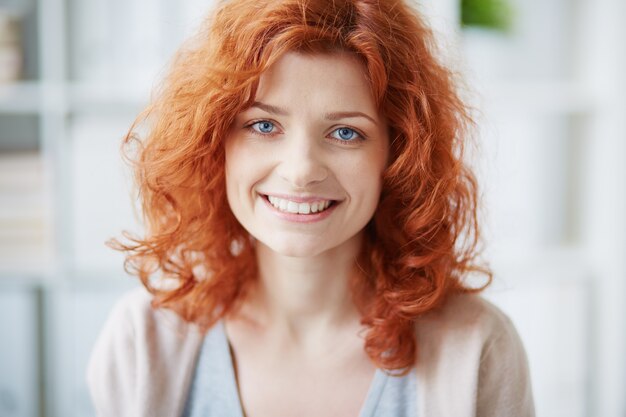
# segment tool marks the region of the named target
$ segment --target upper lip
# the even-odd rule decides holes
[[[266,196],[270,196],[299,203],[308,203],[320,201],[338,201],[335,199],[321,196],[303,195],[292,195],[276,193],[260,193],[261,195]]]

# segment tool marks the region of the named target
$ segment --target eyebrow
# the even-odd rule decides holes
[[[334,121],[346,118],[352,118],[361,117],[366,119],[370,121],[374,124],[378,123],[371,117],[364,113],[356,111],[345,111],[343,112],[339,112],[325,113],[324,116],[325,119]],[[254,102],[251,106],[265,111],[269,113],[278,115],[285,116],[289,114],[287,110],[277,106],[267,104],[260,102]]]
[[[265,111],[269,113],[285,116],[288,115],[288,111],[280,107],[262,103],[260,102],[254,102],[251,107],[255,107]]]
[[[375,120],[371,117],[361,112],[356,111],[352,112],[343,112],[325,113],[325,119],[334,121],[346,118],[350,118],[361,117],[365,118],[372,122],[373,124],[377,124]]]

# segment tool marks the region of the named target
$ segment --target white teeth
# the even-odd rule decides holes
[[[308,203],[301,203],[300,205],[299,203],[298,212],[300,214],[309,214],[310,212],[310,204]]]
[[[278,209],[282,211],[297,214],[307,214],[320,212],[328,208],[331,202],[330,200],[319,201],[311,203],[303,202],[305,203],[299,203],[292,201],[272,196],[268,196],[268,199],[273,206]]]
[[[291,213],[298,213],[299,209],[299,204],[295,202],[291,201],[289,201],[287,207],[287,211]]]

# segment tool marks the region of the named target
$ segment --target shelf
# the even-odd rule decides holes
[[[150,87],[127,86],[123,84],[112,85],[100,84],[77,84],[73,83],[61,84],[45,84],[38,82],[20,82],[10,84],[0,85],[0,114],[34,114],[45,112],[64,113],[73,112],[137,113],[146,105],[150,96]]]
[[[150,88],[146,86],[129,86],[122,83],[114,84],[98,84],[74,83],[69,86],[68,103],[72,112],[135,113],[141,110],[147,103],[150,96]]]

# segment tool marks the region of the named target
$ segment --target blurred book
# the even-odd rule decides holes
[[[22,66],[23,59],[22,54],[20,22],[18,18],[10,13],[7,9],[0,7],[0,84],[9,83],[14,82],[21,78]]]
[[[44,200],[44,181],[41,155],[37,152],[5,152],[0,154],[0,272],[31,272],[40,270],[44,262],[46,247],[46,218]]]

